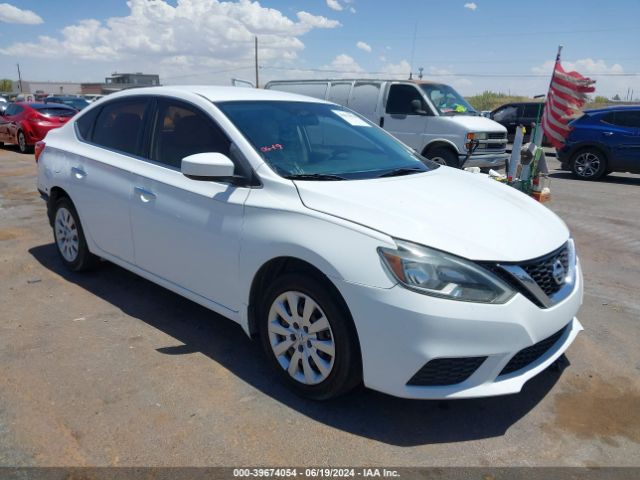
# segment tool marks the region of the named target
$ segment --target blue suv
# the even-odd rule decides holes
[[[557,152],[557,156],[565,170],[570,170],[579,178],[587,180],[596,180],[614,171],[640,173],[640,105],[603,108],[585,111],[583,116],[570,123],[573,128],[568,137],[564,147]]]

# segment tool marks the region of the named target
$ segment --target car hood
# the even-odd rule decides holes
[[[366,226],[396,238],[418,243],[473,260],[488,260],[509,262],[527,260],[544,255],[561,246],[569,237],[569,231],[563,221],[547,208],[519,191],[479,174],[474,174],[446,167],[440,167],[430,172],[405,176],[366,180],[338,181],[295,181],[302,202],[308,208]]]
[[[474,132],[502,132],[506,133],[506,128],[500,124],[488,118],[480,116],[458,115],[453,115],[449,116],[441,116],[441,118],[454,124],[463,126],[466,130]]]

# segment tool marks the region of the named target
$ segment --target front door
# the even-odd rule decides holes
[[[217,152],[230,156],[230,141],[209,116],[194,106],[170,99],[158,100],[158,112],[153,130],[150,158],[143,170],[138,170],[134,182],[131,215],[136,265],[199,296],[235,311],[239,311],[238,285],[239,241],[243,218],[244,204],[250,189],[214,181],[202,181],[189,179],[180,173],[181,159],[194,153]]]
[[[430,108],[426,103],[421,93],[414,85],[404,84],[391,84],[387,96],[381,126],[395,137],[421,154],[428,140],[428,124],[433,118]]]

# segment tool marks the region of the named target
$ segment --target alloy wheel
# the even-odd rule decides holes
[[[271,305],[268,317],[268,327],[269,341],[273,354],[282,368],[295,380],[306,385],[316,385],[327,379],[331,373],[334,365],[335,355],[335,346],[333,333],[329,322],[325,314],[318,304],[309,296],[303,293],[295,291],[288,291],[279,295]]]
[[[18,134],[18,142],[19,150],[24,153],[27,149],[26,139],[23,132],[21,130]]]
[[[596,176],[601,167],[601,161],[599,157],[595,154],[591,152],[581,152],[576,158],[574,162],[574,170],[577,175],[587,178],[590,178]]]
[[[70,262],[74,262],[78,256],[79,250],[79,239],[78,230],[73,216],[70,211],[63,207],[61,207],[56,212],[54,225],[55,231],[55,237],[58,248],[64,259]]]

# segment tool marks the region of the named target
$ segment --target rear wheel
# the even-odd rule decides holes
[[[571,163],[572,171],[576,177],[586,180],[595,180],[600,178],[606,174],[607,170],[607,162],[603,153],[596,149],[592,148],[588,148],[579,151],[574,155]]]
[[[26,136],[22,130],[19,130],[17,134],[17,140],[19,151],[24,154],[28,153],[32,153],[33,147],[27,144]]]
[[[76,209],[68,197],[62,197],[56,203],[54,209],[54,221],[53,225],[54,237],[58,252],[64,265],[70,270],[76,272],[88,269],[93,267],[98,263],[98,258],[89,252]]]
[[[356,386],[361,381],[361,362],[355,332],[349,313],[336,296],[331,286],[307,275],[294,273],[284,275],[273,282],[264,296],[260,307],[259,318],[260,337],[265,352],[281,379],[299,395],[316,400],[323,400],[339,396]]]
[[[424,156],[429,159],[439,164],[448,166],[456,168],[460,167],[458,155],[449,148],[445,147],[435,147],[428,150]]]

